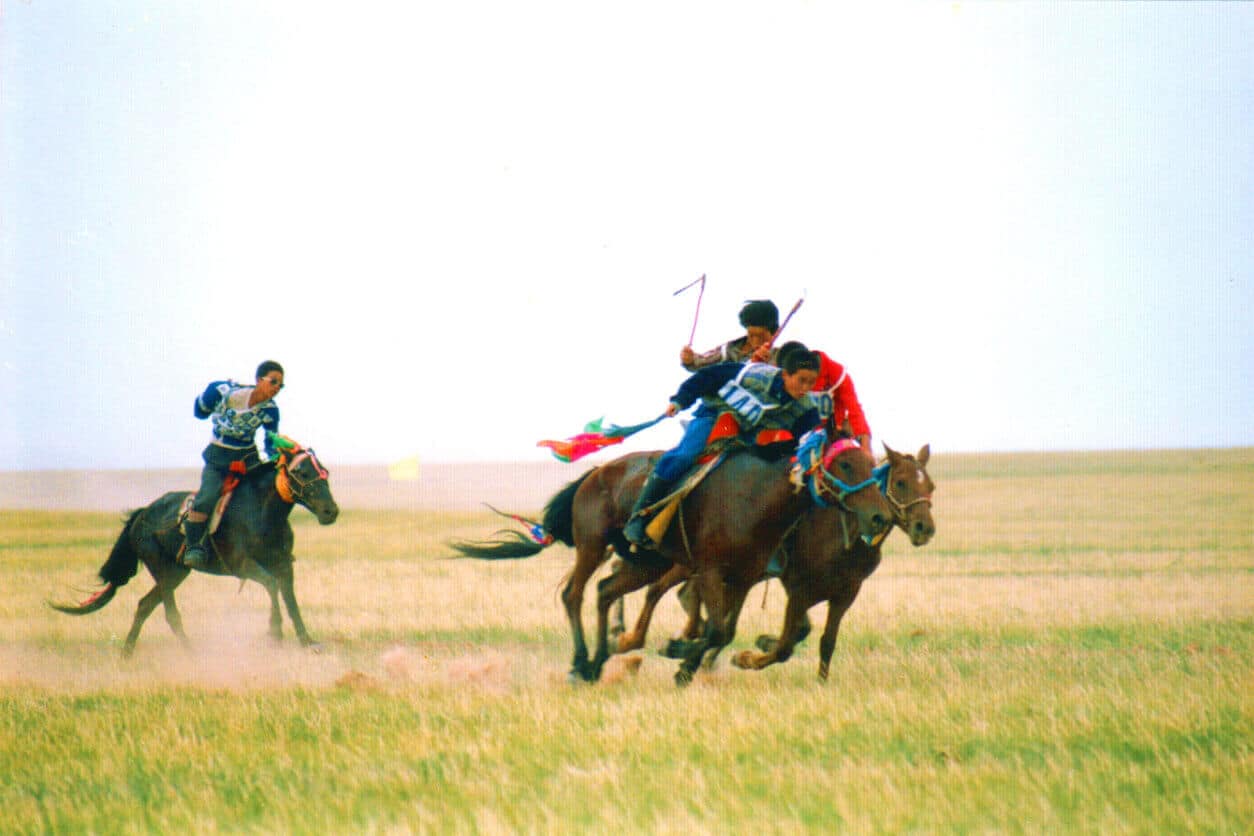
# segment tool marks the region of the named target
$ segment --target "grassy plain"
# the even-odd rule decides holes
[[[196,575],[179,590],[180,606],[195,648],[185,652],[155,613],[129,661],[117,652],[148,579],[139,576],[102,612],[76,620],[45,608],[44,600],[81,598],[117,535],[121,514],[25,510],[0,512],[0,830],[7,832],[657,832],[762,832],[1235,833],[1254,826],[1254,449],[1050,455],[936,456],[936,539],[916,551],[897,533],[886,544],[884,561],[846,617],[828,684],[818,683],[813,640],[788,663],[756,674],[730,668],[725,657],[684,691],[673,686],[674,663],[649,652],[634,675],[620,664],[594,687],[566,684],[571,642],[557,595],[572,553],[559,545],[530,560],[493,563],[445,560],[444,539],[489,534],[501,520],[485,512],[347,509],[330,529],[297,510],[297,589],[310,630],[324,643],[319,655],[264,639],[268,605],[260,587]],[[753,591],[733,650],[780,624],[784,595],[776,583]],[[651,645],[681,624],[678,606],[670,599],[658,610]]]

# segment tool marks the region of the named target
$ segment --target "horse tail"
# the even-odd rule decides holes
[[[565,487],[552,497],[546,505],[543,518],[543,526],[557,540],[568,546],[574,546],[573,525],[573,507],[575,494],[584,481],[593,473],[595,469],[588,471]]]
[[[98,575],[106,586],[78,605],[50,603],[48,605],[57,611],[72,615],[86,615],[100,610],[111,601],[120,587],[126,585],[138,570],[139,556],[131,540],[131,531],[143,509],[131,513],[126,521],[122,531],[111,552],[109,557],[99,571]]]
[[[489,560],[527,558],[538,554],[554,542],[559,541],[568,546],[574,546],[572,515],[574,496],[578,488],[592,471],[589,471],[562,489],[549,500],[544,510],[541,537],[537,540],[534,529],[532,536],[510,530],[499,531],[494,539],[478,541],[456,540],[447,542],[448,546],[463,556]]]

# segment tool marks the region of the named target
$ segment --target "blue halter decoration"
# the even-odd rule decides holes
[[[845,498],[872,485],[887,486],[887,469],[880,475],[877,468],[869,478],[852,486],[828,472],[825,466],[821,464],[807,473],[806,483],[813,501],[820,507],[825,508],[832,506],[822,498],[822,488],[824,484],[838,489],[836,503],[843,507]],[[850,439],[840,439],[834,442],[825,459],[845,450],[858,447],[858,443]]]

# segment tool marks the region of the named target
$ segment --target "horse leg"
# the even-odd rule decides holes
[[[294,575],[292,563],[290,559],[275,567],[274,574],[277,581],[277,585],[297,637],[302,647],[310,647],[316,650],[318,646],[306,629],[294,591]],[[281,634],[281,628],[275,621],[281,622],[276,606],[272,615],[272,628],[276,636]]]
[[[709,652],[704,661],[706,669],[712,669],[721,650],[731,642],[735,635],[739,618],[750,587],[746,586],[734,586],[729,591],[727,602],[728,610],[724,620],[724,625],[720,633],[723,639],[722,643],[711,647]]]
[[[576,565],[562,593],[562,600],[566,610],[571,629],[574,651],[569,679],[574,680],[593,681],[595,677],[589,664],[588,651],[582,623],[582,607],[584,590],[588,581],[599,565],[604,555],[604,544],[576,544]]]
[[[676,684],[682,687],[690,684],[708,649],[720,649],[731,639],[726,635],[728,626],[734,623],[732,611],[738,597],[742,604],[746,590],[740,591],[738,596],[736,590],[729,590],[722,573],[716,568],[709,568],[698,575],[700,596],[707,608],[709,615],[703,635],[693,643],[675,675]]]
[[[278,643],[282,638],[282,621],[279,603],[279,593],[280,589],[278,579],[258,563],[255,559],[245,556],[240,563],[238,576],[244,580],[253,580],[263,587],[269,596],[270,604],[270,610],[268,630],[270,637]]]
[[[139,600],[133,622],[122,649],[123,656],[128,658],[132,655],[138,636],[144,623],[162,599],[161,584],[159,580],[154,587]]]
[[[613,604],[610,611],[609,634],[611,640],[621,642],[621,637],[625,632],[625,613],[624,598],[619,598]],[[622,559],[616,558],[611,563],[610,574],[617,573],[622,563]]]
[[[689,582],[684,585],[677,595],[688,617],[688,621],[681,634],[681,638],[690,640],[695,638],[701,634],[703,627],[701,616],[701,601],[698,589],[695,584]]]
[[[773,664],[785,661],[790,658],[796,643],[808,633],[808,622],[807,609],[816,602],[799,594],[790,594],[787,600],[784,622],[778,639],[766,636],[759,637],[757,644],[764,651],[760,653],[749,650],[742,651],[733,658],[733,664],[744,669],[759,670]]]
[[[665,657],[684,659],[696,640],[703,634],[705,625],[701,618],[701,600],[697,583],[690,577],[680,589],[677,596],[688,618],[682,630],[669,640],[662,652]]]
[[[779,645],[780,637],[763,634],[757,637],[755,644],[758,649],[765,653],[770,653]],[[797,628],[797,635],[793,643],[800,644],[809,634],[812,630],[812,625],[807,613],[803,613]]]
[[[826,681],[829,674],[830,661],[833,654],[841,620],[844,614],[857,597],[862,581],[857,578],[850,578],[846,587],[830,599],[826,624],[820,643],[820,661],[818,674],[821,681]]]
[[[688,567],[675,563],[663,576],[649,585],[644,603],[634,628],[630,634],[624,633],[618,637],[617,653],[625,653],[643,647],[652,616],[656,606],[667,591],[689,575],[690,571]],[[621,605],[621,597],[615,605]]]
[[[622,599],[623,595],[640,588],[654,580],[661,574],[659,570],[624,564],[618,571],[602,579],[598,584],[597,608],[598,618],[597,649],[591,665],[594,678],[599,678],[604,664],[610,656],[608,645],[608,615],[611,604]]]
[[[175,590],[190,573],[189,569],[182,567],[172,567],[170,571],[161,578],[157,584],[167,622],[173,632],[185,648],[190,648],[190,642],[183,628],[181,616],[176,604],[174,594]]]

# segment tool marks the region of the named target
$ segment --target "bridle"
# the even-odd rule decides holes
[[[846,511],[852,512],[846,501],[848,497],[872,486],[878,485],[879,481],[874,474],[867,479],[856,484],[846,483],[828,470],[829,464],[840,454],[850,449],[860,449],[859,444],[852,439],[843,438],[833,442],[817,467],[808,475],[806,482],[813,500],[820,508],[827,508],[834,504]],[[831,497],[832,501],[828,501],[825,497]]]
[[[295,447],[295,449],[281,453],[276,473],[275,486],[281,499],[290,504],[302,499],[310,487],[318,482],[325,482],[329,475],[328,471],[322,466],[312,448]],[[302,480],[299,473],[295,472],[305,460],[310,461],[317,475],[312,478]]]
[[[925,502],[930,509],[932,502],[930,493],[921,495],[910,501],[902,502],[893,495],[891,489],[891,461],[887,461],[873,469],[873,478],[879,483],[881,492],[893,508],[895,523],[904,528],[906,511],[915,505]],[[922,477],[930,482],[930,478],[923,466],[919,465],[918,470]]]

